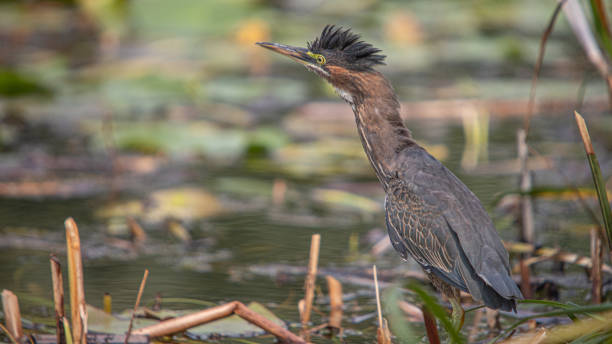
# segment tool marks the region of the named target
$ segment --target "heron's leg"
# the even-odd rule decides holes
[[[457,296],[455,296],[449,297],[449,300],[452,306],[452,315],[451,315],[453,322],[454,326],[459,330],[461,329],[464,323],[465,317],[465,312],[461,305],[460,299],[457,294]]]

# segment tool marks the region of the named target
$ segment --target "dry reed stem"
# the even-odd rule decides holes
[[[64,332],[64,327],[62,323],[62,319],[65,315],[64,306],[64,297],[63,280],[61,271],[61,267],[60,263],[58,259],[55,255],[51,254],[50,257],[50,262],[52,278],[53,292],[54,305],[56,324],[56,329],[57,343],[65,343]]]
[[[531,198],[528,194],[532,188],[532,184],[531,177],[527,162],[529,150],[526,141],[526,131],[520,128],[517,132],[517,143],[518,157],[520,164],[520,189],[523,194],[520,198],[521,222],[520,240],[525,242],[532,243],[534,242],[534,223],[532,202]]]
[[[521,282],[520,285],[521,291],[524,297],[528,299],[532,297],[532,291],[531,289],[530,274],[529,266],[530,265],[526,264],[526,259],[521,258],[519,261],[519,269],[521,278]]]
[[[310,250],[310,256],[308,266],[308,271],[305,283],[304,313],[303,311],[301,322],[304,327],[309,323],[312,308],[312,304],[314,299],[314,294],[317,271],[319,254],[320,242],[320,234],[313,234],[312,236]]]
[[[584,119],[579,113],[575,111],[574,113],[576,122],[581,136],[586,153],[590,155],[595,154],[594,151],[589,133]]]
[[[440,344],[440,340],[438,331],[435,317],[431,313],[424,305],[422,310],[425,327],[428,340],[430,344]]]
[[[390,333],[386,321],[382,316],[382,310],[380,298],[380,294],[377,275],[377,270],[376,265],[373,265],[373,274],[375,290],[376,298],[377,309],[378,321],[379,326],[377,330],[377,342],[380,344],[391,344]]]
[[[375,289],[376,299],[377,310],[378,320],[379,329],[382,329],[383,323],[382,318],[383,320],[380,298],[378,281],[377,276],[377,270],[376,265],[373,265],[373,276]]]
[[[526,141],[526,131],[520,128],[517,132],[517,143],[518,157],[520,164],[520,189],[523,194],[520,198],[520,228],[519,239],[524,242],[530,243],[534,243],[534,228],[533,209],[531,197],[527,193],[531,192],[531,177],[527,163],[529,150]],[[524,262],[525,254],[520,255],[521,281],[521,290],[525,298],[531,298],[532,294],[530,283],[530,274],[529,267]]]
[[[531,116],[532,117],[535,104],[536,87],[543,61],[547,41],[554,27],[554,25],[562,7],[566,0],[561,0],[557,5],[540,40],[538,55],[532,78],[529,100],[527,106],[527,111],[524,118],[523,128],[527,137],[529,129]]]
[[[279,205],[283,204],[285,201],[286,194],[287,188],[287,184],[285,180],[281,179],[275,179],[273,183],[272,192],[272,196],[273,204],[278,206]]]
[[[383,318],[383,327],[377,329],[377,342],[380,344],[392,344],[391,338],[391,334],[389,330],[388,324],[386,319]]]
[[[592,303],[596,304],[600,304],[602,301],[602,242],[600,236],[600,232],[597,227],[590,230],[590,243],[592,266],[591,270],[592,292]]]
[[[146,233],[137,221],[131,217],[128,217],[127,222],[130,231],[131,239],[132,244],[138,247],[142,246],[142,244],[146,241],[147,237]]]
[[[329,326],[340,330],[342,327],[341,325],[343,313],[342,286],[334,277],[328,275],[326,277],[329,293],[330,303],[330,307]]]
[[[601,173],[601,169],[595,153],[593,149],[591,140],[583,117],[576,111],[574,111],[575,119],[577,123],[587,156],[595,188],[597,190],[599,205],[603,221],[602,232],[602,239],[605,239],[608,245],[608,249],[612,251],[612,214],[607,194],[606,186]],[[612,107],[612,87],[611,90],[611,105]]]
[[[144,288],[145,287],[149,272],[146,268],[139,288],[136,300],[134,306],[127,332],[125,338],[124,344],[127,344],[131,333],[132,332],[133,322],[137,309],[138,309]]]
[[[306,343],[303,339],[293,333],[247,308],[245,305],[238,301],[234,301],[222,305],[206,309],[198,312],[175,318],[163,321],[157,324],[134,330],[132,334],[139,335],[147,335],[151,337],[156,337],[168,335],[186,330],[193,327],[226,317],[235,314],[257,326],[272,334],[282,342],[289,343]]]
[[[80,239],[77,225],[72,218],[68,218],[65,222],[66,237],[67,243],[68,268],[69,274],[70,299],[72,328],[72,337],[74,343],[86,343],[86,323],[87,317],[83,281],[83,270],[81,252]]]
[[[6,334],[11,342],[11,343],[15,344],[19,344],[17,340],[13,336],[5,326],[0,323],[0,329],[2,329]]]
[[[17,297],[15,294],[8,290],[4,289],[2,292],[2,302],[6,326],[6,328],[11,335],[18,341],[23,337],[23,332],[21,320],[20,310]]]

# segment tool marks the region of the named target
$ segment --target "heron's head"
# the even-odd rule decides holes
[[[373,70],[374,66],[384,64],[385,55],[378,54],[382,51],[361,40],[360,36],[346,29],[332,25],[326,25],[320,36],[307,44],[307,48],[295,47],[276,43],[260,42],[256,44],[291,58],[331,83],[340,93],[345,92],[352,94],[362,85],[367,84],[367,79],[378,75]]]

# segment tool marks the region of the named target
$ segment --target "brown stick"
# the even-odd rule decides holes
[[[140,302],[144,288],[145,287],[149,272],[146,268],[139,288],[139,289],[136,300],[130,320],[127,333],[126,334],[124,344],[127,344],[129,340],[130,335],[132,331],[133,323],[134,318]]]
[[[342,289],[342,285],[333,277],[328,275],[326,277],[329,293],[330,302],[330,306],[329,327],[340,329],[343,327],[341,325],[343,312]]]
[[[234,313],[238,315],[242,318],[265,330],[273,335],[283,342],[296,343],[305,343],[305,341],[301,338],[289,331],[266,318],[253,311],[240,302],[236,302],[236,307]]]
[[[379,288],[377,276],[377,272],[376,265],[373,265],[373,274],[375,290],[379,326],[377,330],[377,340],[378,344],[391,344],[391,335],[387,325],[386,319],[383,319],[382,314],[382,309],[381,305]]]
[[[61,271],[61,267],[60,263],[58,259],[55,255],[51,254],[50,257],[50,262],[52,278],[54,304],[56,324],[56,339],[58,344],[65,343],[64,331],[64,327],[61,319],[65,316],[64,307],[64,297],[63,280]]]
[[[13,337],[13,336],[5,326],[0,323],[0,329],[5,332],[9,339],[12,344],[19,344],[19,343],[16,338]]]
[[[127,221],[128,227],[130,230],[130,237],[131,241],[134,246],[139,247],[143,245],[147,238],[147,234],[146,233],[136,220],[131,217],[128,217]]]
[[[308,272],[305,283],[305,299],[304,310],[301,321],[303,327],[306,327],[310,319],[311,310],[314,297],[314,293],[316,278],[318,264],[320,241],[320,234],[313,234],[311,240],[310,255],[308,267]]]
[[[520,128],[517,133],[517,142],[518,158],[520,162],[520,189],[523,194],[520,198],[520,228],[519,239],[521,241],[533,244],[534,240],[534,225],[532,199],[528,194],[531,190],[531,176],[527,165],[528,153],[528,147],[526,141],[526,131]],[[530,283],[530,274],[529,267],[524,262],[529,253],[520,255],[521,279],[521,291],[526,298],[530,298],[532,294]]]
[[[5,319],[6,327],[9,333],[18,341],[23,337],[23,333],[19,306],[17,296],[9,290],[4,289],[2,292],[2,302]]]
[[[225,317],[232,315],[234,313],[246,320],[260,327],[266,331],[276,336],[280,341],[288,343],[306,343],[304,340],[293,333],[274,323],[247,308],[245,305],[238,301],[235,301],[214,307],[198,312],[175,318],[163,321],[157,324],[142,328],[133,331],[133,335],[147,335],[151,337],[156,337],[168,335],[178,332]]]
[[[427,337],[430,344],[440,344],[440,340],[437,328],[436,321],[433,315],[429,311],[426,307],[423,307],[422,310],[425,326]]]
[[[376,265],[373,265],[373,276],[375,288],[376,300],[377,310],[378,320],[379,330],[382,330],[383,325],[383,321],[381,305],[380,299],[378,282],[377,275],[377,270]]]
[[[519,261],[519,262],[521,281],[520,288],[521,286],[521,291],[524,297],[528,299],[531,298],[532,291],[531,289],[530,276],[530,272],[529,267],[526,263],[526,259],[522,258]]]
[[[575,119],[582,139],[586,154],[589,155],[595,154],[593,148],[591,139],[584,119],[581,115],[576,112],[574,112],[575,116]]]
[[[521,221],[521,225],[520,240],[525,242],[532,243],[534,242],[534,225],[532,201],[530,196],[527,194],[531,191],[532,185],[530,172],[527,163],[529,150],[526,141],[526,131],[520,128],[517,133],[517,138],[518,158],[520,162],[520,189],[523,194],[520,199]]]
[[[592,228],[590,231],[590,243],[592,266],[591,270],[592,292],[592,302],[595,304],[600,304],[602,300],[602,242],[600,236],[600,231],[596,228]]]
[[[554,11],[544,32],[541,37],[539,48],[538,57],[534,68],[528,104],[527,105],[527,111],[525,114],[523,127],[526,136],[529,130],[531,117],[532,117],[535,104],[536,87],[544,57],[547,40],[551,33],[554,27],[554,25],[562,7],[566,0],[561,0],[558,4]]]
[[[80,240],[78,228],[75,222],[72,218],[68,218],[65,222],[69,276],[70,298],[73,343],[86,343],[86,338],[87,332],[86,327],[87,315],[85,298],[84,294],[82,262]]]

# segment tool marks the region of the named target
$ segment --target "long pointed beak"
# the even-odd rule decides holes
[[[257,42],[256,44],[265,48],[273,51],[282,55],[287,56],[296,61],[302,64],[307,65],[313,64],[317,62],[308,54],[308,50],[304,48],[285,45],[280,44],[276,43],[262,42]]]

